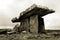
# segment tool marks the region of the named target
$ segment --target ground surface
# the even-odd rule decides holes
[[[60,34],[37,34],[25,33],[21,33],[19,34],[0,34],[0,40],[60,40]]]

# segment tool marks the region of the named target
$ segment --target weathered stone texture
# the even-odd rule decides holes
[[[33,15],[35,16],[31,16],[30,19],[30,32],[34,33],[38,33],[38,15]]]
[[[23,30],[21,31],[27,30],[25,31],[29,31],[29,20],[27,19],[25,19],[21,21],[21,26],[20,27],[22,28],[19,28]]]

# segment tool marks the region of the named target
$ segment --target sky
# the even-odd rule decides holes
[[[0,28],[9,28],[10,27],[11,28],[17,24],[18,23],[13,23],[12,24],[11,19],[15,17],[19,17],[20,13],[29,7],[33,4],[35,4],[48,7],[50,9],[56,10],[55,11],[55,13],[49,14],[43,17],[44,19],[45,29],[58,29],[56,30],[60,29],[60,17],[59,19],[60,15],[60,7],[59,3],[60,5],[60,0],[0,0]]]

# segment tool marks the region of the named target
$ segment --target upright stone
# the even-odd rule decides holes
[[[39,25],[38,28],[38,32],[41,33],[45,32],[44,21],[44,19],[40,17],[38,17],[39,24],[37,25]]]
[[[22,31],[25,31],[23,30],[28,31],[29,31],[29,19],[28,18],[21,21],[21,26],[20,26]]]
[[[38,15],[33,15],[35,16],[31,16],[30,19],[30,32],[33,33],[38,33]]]

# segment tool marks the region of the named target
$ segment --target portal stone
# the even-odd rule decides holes
[[[44,21],[44,19],[40,17],[38,17],[38,23],[39,21],[38,26],[39,24],[38,29],[38,33],[40,33],[45,32]]]
[[[34,33],[38,33],[38,15],[33,15],[35,16],[31,16],[30,19],[30,32]]]

